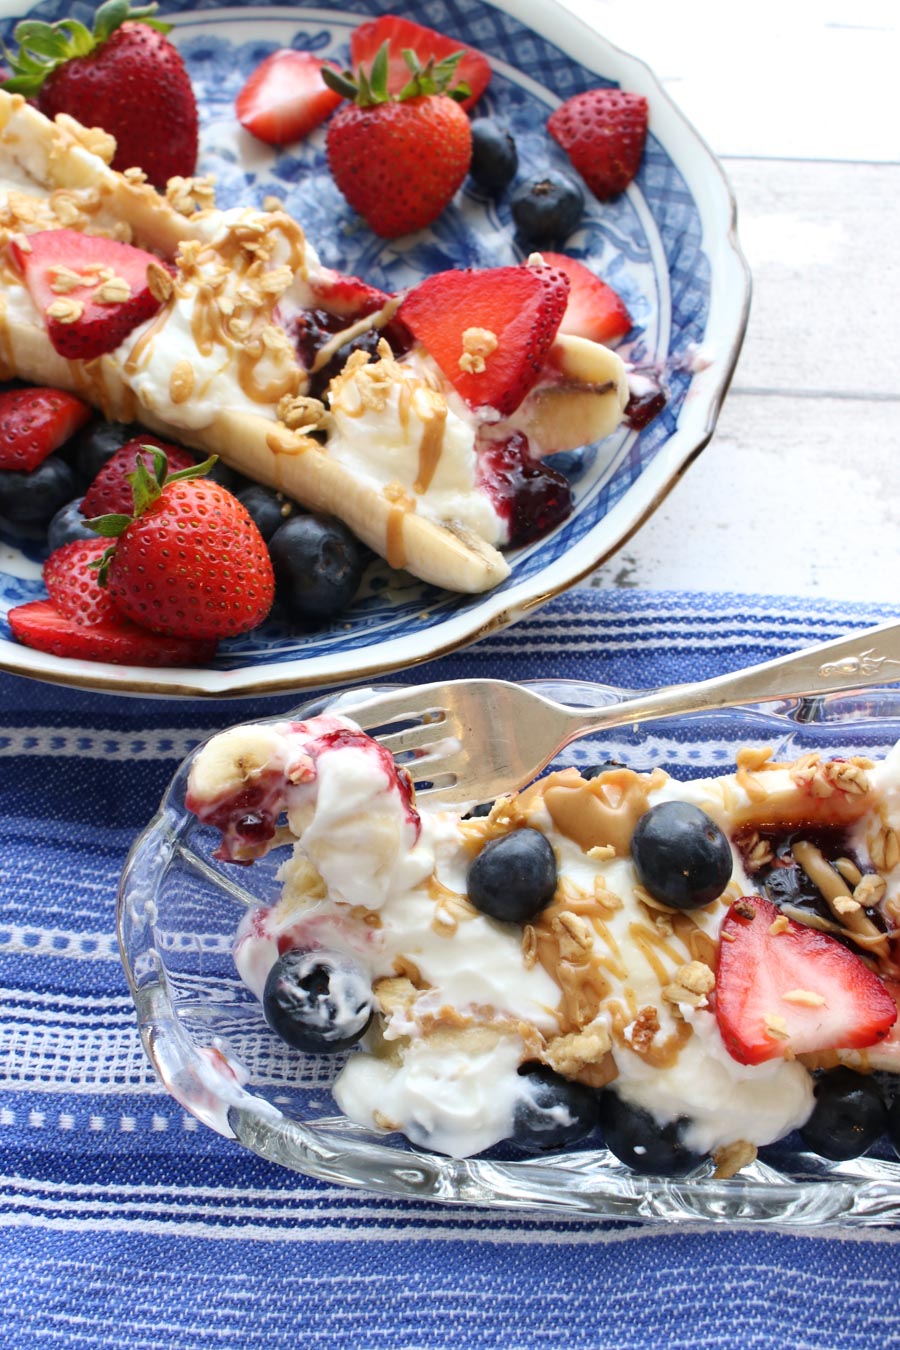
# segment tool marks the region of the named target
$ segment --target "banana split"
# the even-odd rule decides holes
[[[235,938],[235,964],[273,1029],[301,1052],[329,1055],[355,1047],[333,1082],[335,1100],[350,1120],[453,1156],[467,1156],[501,1144],[529,1153],[555,1151],[594,1137],[636,1172],[676,1174],[713,1158],[719,1175],[734,1175],[764,1147],[799,1129],[806,1148],[831,1158],[856,1157],[889,1127],[888,1109],[878,1071],[899,1070],[897,934],[900,904],[900,747],[878,764],[862,757],[826,761],[815,754],[778,764],[767,750],[744,749],[732,775],[686,782],[611,765],[588,777],[566,768],[478,813],[462,814],[417,804],[403,769],[346,718],[326,715],[306,722],[242,726],[212,738],[193,762],[187,804],[200,820],[221,832],[220,858],[246,864],[277,846],[293,846],[280,869],[281,898],[246,913]]]

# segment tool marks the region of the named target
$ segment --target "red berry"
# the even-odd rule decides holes
[[[431,355],[447,378],[471,407],[490,406],[505,417],[514,411],[537,382],[565,311],[570,284],[564,273],[547,267],[526,265],[478,271],[468,270],[434,274],[408,293],[397,314]]]
[[[274,577],[266,544],[245,508],[222,486],[205,478],[169,482],[155,501],[126,527],[117,541],[107,583],[121,613],[153,631],[192,638],[220,638],[248,631],[266,618],[274,597]]]
[[[311,52],[283,49],[274,52],[255,69],[237,96],[235,107],[241,125],[260,140],[273,145],[284,145],[304,138],[327,118],[341,102],[341,95],[328,88],[322,80],[321,70],[324,63],[336,69],[331,62],[325,63]]]
[[[552,113],[547,124],[548,130],[566,152],[571,162],[597,197],[602,200],[611,198],[624,190],[638,172],[646,138],[648,123],[648,106],[646,98],[620,89],[607,88],[586,91],[570,98]]]
[[[143,435],[124,443],[107,461],[89,486],[82,503],[82,514],[88,519],[106,514],[131,514],[133,507],[132,487],[127,477],[134,472],[139,457],[152,475],[154,463],[152,453],[146,450],[141,454],[142,447],[153,446],[164,451],[167,457],[169,473],[188,468],[196,462],[194,457],[181,448],[164,442],[151,435]]]
[[[198,114],[190,79],[180,54],[163,33],[140,22],[126,21],[87,55],[74,55],[46,76],[37,96],[38,107],[50,118],[64,112],[89,127],[100,126],[116,138],[116,151],[111,166],[119,172],[134,166],[142,168],[156,187],[163,189],[171,176],[191,176],[195,171],[198,146]]]
[[[45,321],[50,341],[59,354],[71,360],[90,360],[113,350],[141,323],[158,312],[161,303],[152,295],[147,282],[147,266],[160,263],[152,254],[131,245],[66,229],[39,232],[11,241],[10,247],[31,297]],[[116,301],[113,297],[128,290],[127,299]],[[71,285],[73,273],[81,279],[81,284]]]
[[[215,643],[154,634],[122,618],[85,624],[64,616],[51,601],[35,601],[10,609],[8,617],[13,636],[20,642],[39,651],[66,658],[109,662],[115,664],[154,666],[207,666],[215,652]]]
[[[90,419],[91,409],[83,401],[64,391],[46,387],[34,387],[0,392],[0,471],[30,472],[37,468],[48,456],[61,446]]]
[[[565,272],[570,282],[568,302],[560,327],[560,332],[586,338],[607,345],[626,334],[632,326],[631,317],[624,303],[615,291],[580,262],[565,255],[541,250],[545,264]]]
[[[386,15],[376,20],[360,25],[351,36],[351,63],[354,69],[371,64],[385,40],[389,43],[387,87],[391,94],[398,94],[409,81],[410,73],[403,55],[404,50],[412,50],[423,68],[432,56],[436,63],[459,52],[463,54],[456,71],[456,80],[467,85],[471,92],[460,105],[467,110],[477,101],[490,81],[491,69],[487,58],[478,50],[432,29],[395,15]]]
[[[108,540],[98,537],[92,540],[78,540],[65,545],[53,552],[44,564],[43,577],[51,601],[63,616],[83,625],[114,621],[120,618],[108,588],[100,585],[97,568],[90,565],[99,561],[109,545]]]
[[[790,920],[774,925],[780,913],[772,902],[753,896],[733,903],[722,925],[715,990],[717,1023],[726,1047],[733,1058],[743,1064],[757,1064],[776,1058],[839,1049],[855,1049],[873,1046],[887,1036],[899,1013],[885,985],[860,958],[830,936]]]

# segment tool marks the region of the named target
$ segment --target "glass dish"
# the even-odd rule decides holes
[[[900,1218],[900,1163],[886,1142],[861,1159],[837,1164],[804,1152],[795,1138],[761,1150],[759,1159],[732,1180],[715,1179],[709,1163],[683,1179],[634,1175],[602,1148],[588,1147],[535,1159],[497,1148],[477,1157],[457,1160],[414,1149],[397,1136],[385,1136],[354,1125],[338,1113],[329,1091],[336,1060],[301,1056],[278,1039],[265,1024],[260,1006],[238,978],[230,953],[233,936],[245,905],[278,896],[275,872],[285,854],[280,848],[249,868],[224,865],[212,856],[219,837],[185,810],[184,795],[193,754],[181,765],[156,816],[132,848],[121,882],[118,907],[119,940],[146,1052],[167,1090],[199,1120],[273,1162],[319,1178],[385,1193],[453,1203],[631,1219],[805,1226],[884,1223]],[[587,765],[613,757],[640,771],[660,766],[682,779],[728,772],[741,745],[772,745],[779,760],[816,750],[828,755],[883,755],[900,736],[900,689],[799,700],[690,716],[616,729],[571,745],[553,765]],[[529,686],[550,697],[587,709],[623,700],[627,690],[572,681],[540,681]],[[300,719],[335,706],[350,715],[359,690],[305,704],[290,715]]]

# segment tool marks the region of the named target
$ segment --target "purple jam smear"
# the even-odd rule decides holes
[[[481,439],[475,444],[478,461],[478,481],[488,494],[497,513],[507,524],[509,532],[509,547],[523,546],[545,535],[568,517],[572,513],[573,503],[569,483],[560,472],[546,465],[531,455],[526,436],[517,432],[504,441]]]

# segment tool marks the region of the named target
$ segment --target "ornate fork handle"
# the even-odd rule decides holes
[[[740,704],[841,692],[900,680],[900,622],[891,622],[774,659],[754,667],[685,686],[675,686],[656,690],[590,715],[572,709],[565,742],[604,726],[642,721],[697,711],[708,711]]]

